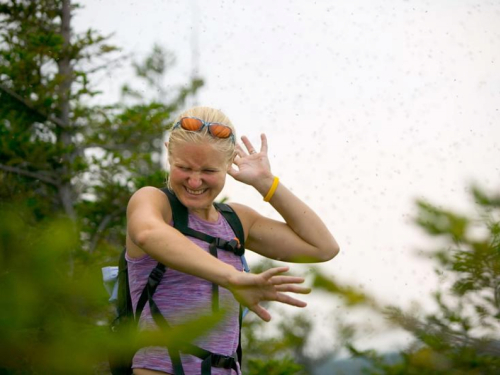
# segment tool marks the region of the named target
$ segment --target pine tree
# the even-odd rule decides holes
[[[99,78],[124,59],[118,48],[108,43],[110,39],[91,29],[77,34],[71,29],[71,20],[80,7],[67,0],[1,0],[0,5],[0,249],[2,304],[0,315],[1,373],[44,374],[86,374],[94,372],[98,363],[104,363],[107,325],[111,310],[101,281],[100,268],[104,263],[115,262],[124,244],[125,210],[129,198],[134,191],[145,185],[163,186],[166,175],[161,166],[163,136],[171,124],[172,116],[203,83],[200,79],[193,80],[168,94],[161,86],[170,60],[166,51],[157,45],[144,62],[134,62],[137,78],[145,82],[153,94],[139,95],[133,82],[124,87],[122,98],[115,104],[103,105],[98,101],[102,96],[97,87]]]
[[[95,87],[93,79],[107,69],[113,69],[112,61],[117,58],[118,49],[108,43],[108,39],[92,29],[75,35],[71,28],[71,18],[78,8],[68,0],[46,1],[13,0],[0,5],[2,31],[0,48],[0,178],[2,182],[0,190],[1,201],[18,202],[36,213],[39,220],[59,213],[65,215],[82,228],[80,235],[82,249],[92,252],[99,246],[108,251],[122,245],[125,207],[132,192],[145,184],[162,185],[166,177],[161,167],[162,136],[170,125],[172,114],[204,83],[197,78],[184,87],[162,98],[140,95],[128,84],[123,90],[123,100],[113,105],[94,104],[101,93]],[[148,84],[152,92],[165,92],[161,86],[168,62],[166,51],[156,46],[143,63],[135,63],[137,76]]]

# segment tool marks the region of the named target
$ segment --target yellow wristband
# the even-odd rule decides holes
[[[264,198],[264,201],[268,203],[273,196],[277,188],[279,183],[279,179],[278,177],[274,177],[274,180],[272,185],[268,192]]]

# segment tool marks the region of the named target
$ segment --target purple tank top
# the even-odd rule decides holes
[[[212,314],[212,284],[204,279],[185,274],[172,269],[167,269],[154,295],[154,299],[163,315],[171,326],[176,326],[201,316]],[[228,290],[219,286],[219,305],[228,311],[226,317],[213,330],[197,339],[194,344],[211,352],[229,356],[236,352],[239,339],[239,304]],[[126,256],[128,264],[129,284],[134,311],[151,271],[156,266],[157,261],[147,255],[136,259]],[[170,373],[174,373],[168,352],[165,347],[147,347],[139,350],[134,357],[132,368],[143,368]],[[235,238],[234,232],[221,213],[216,223],[207,222],[189,212],[188,226],[198,231],[227,240]],[[193,356],[181,353],[181,359],[184,371],[187,375],[201,374],[201,360]],[[157,325],[152,318],[148,303],[146,303],[138,325],[141,330],[157,329]],[[240,257],[218,248],[218,259],[233,266],[238,270],[242,271],[242,265]],[[212,368],[212,375],[222,375],[237,374],[233,369]],[[208,252],[209,244],[196,238],[187,237],[194,243]]]

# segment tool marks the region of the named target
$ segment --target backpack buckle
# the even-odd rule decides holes
[[[244,248],[242,248],[240,242],[238,238],[231,239],[233,240],[228,241],[226,246],[228,250],[232,252],[236,255],[238,256],[242,256],[244,253]]]
[[[216,354],[212,354],[211,357],[211,363],[212,367],[228,369],[235,367],[235,358],[232,356],[227,356]]]

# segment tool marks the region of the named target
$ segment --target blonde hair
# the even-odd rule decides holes
[[[233,133],[234,138],[229,138],[223,139],[211,136],[206,128],[199,132],[195,132],[187,131],[179,127],[171,131],[169,139],[168,154],[169,160],[177,145],[182,142],[185,143],[195,143],[199,144],[204,143],[210,143],[218,151],[226,155],[227,166],[233,161],[235,153],[235,147],[236,135],[234,127],[229,118],[222,112],[220,110],[208,107],[194,107],[179,114],[174,121],[174,125],[183,117],[195,117],[208,122],[216,122],[230,127]]]

